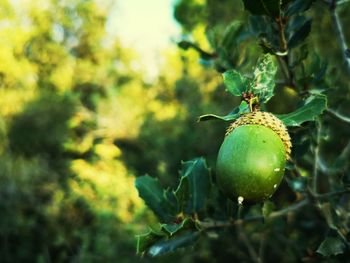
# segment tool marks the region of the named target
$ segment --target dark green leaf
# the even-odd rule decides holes
[[[313,121],[319,115],[327,108],[327,100],[326,96],[322,95],[315,95],[310,97],[309,97],[306,101],[304,105],[293,112],[286,114],[276,115],[277,117],[283,121],[286,126],[299,126],[303,123],[307,121]]]
[[[254,95],[258,97],[260,102],[264,103],[268,101],[273,95],[274,88],[275,84],[274,79],[277,69],[276,65],[274,63],[270,54],[266,54],[259,58],[257,65],[254,71],[254,78],[251,83],[249,89]]]
[[[304,12],[310,8],[312,4],[315,0],[295,0],[289,5],[286,12],[285,11],[285,16],[291,16],[299,13]]]
[[[174,220],[178,212],[178,205],[177,198],[174,192],[164,190],[160,185],[157,179],[151,177],[147,175],[136,178],[135,185],[139,193],[139,195],[145,202],[150,209],[154,212],[161,222],[170,222]]]
[[[268,17],[251,15],[250,17],[249,15],[249,26],[252,33],[257,36],[260,36],[261,33],[265,33],[271,29],[270,23],[271,23],[270,19]]]
[[[308,47],[306,43],[302,45],[297,49],[293,51],[295,52],[293,53],[295,57],[291,65],[292,68],[294,68],[299,65],[304,61],[307,59],[309,53],[308,51]]]
[[[314,53],[311,58],[311,63],[308,70],[312,78],[314,83],[317,83],[324,80],[324,78],[328,65],[328,63],[324,60],[323,60],[315,53]]]
[[[247,89],[248,83],[248,79],[243,76],[238,72],[234,70],[229,70],[231,71],[226,71],[223,75],[223,80],[227,90],[235,96],[241,96],[243,92],[245,92]]]
[[[290,20],[287,25],[285,29],[288,34],[295,32],[301,28],[308,20],[310,20],[309,18],[303,15],[298,15],[296,16],[295,16],[291,19]]]
[[[259,45],[262,49],[264,53],[267,53],[272,55],[276,54],[276,50],[272,45],[272,44],[268,42],[265,38],[261,38],[259,42]]]
[[[169,235],[171,236],[181,230],[198,230],[196,226],[196,225],[195,221],[190,218],[185,218],[181,223],[175,224],[162,224],[161,228],[164,231]]]
[[[146,251],[155,243],[161,239],[167,237],[162,233],[158,233],[152,230],[151,229],[148,233],[136,236],[137,242],[137,255]]]
[[[210,173],[203,158],[198,158],[182,163],[181,177],[179,186],[177,190],[176,189],[176,194],[180,202],[180,205],[183,209],[186,214],[192,214],[202,210],[205,206],[210,189],[211,184]]]
[[[342,254],[344,251],[346,247],[346,246],[343,241],[339,238],[335,237],[326,237],[324,241],[321,243],[316,252],[322,255],[327,257],[329,256]]]
[[[281,1],[279,0],[255,0],[257,1],[249,0],[243,0],[245,9],[249,11],[251,14],[256,15],[266,15],[272,17],[276,17],[280,15],[280,9]]]
[[[294,1],[292,0],[282,0],[282,4],[281,5],[283,8],[287,6],[291,1]]]
[[[289,48],[293,48],[297,46],[303,42],[309,34],[311,30],[311,19],[309,19],[297,30],[295,32],[290,38],[288,42],[288,46]]]
[[[169,252],[175,251],[176,249],[188,246],[193,245],[194,242],[199,238],[200,232],[188,232],[183,235],[178,237],[166,240],[160,241],[155,244],[149,249],[148,254],[154,257],[157,256],[162,255]]]
[[[238,118],[239,118],[241,114],[249,112],[249,106],[246,101],[242,101],[239,107],[237,107],[231,112],[225,116],[220,116],[212,114],[206,114],[199,117],[198,121],[217,120],[229,121],[233,121]]]

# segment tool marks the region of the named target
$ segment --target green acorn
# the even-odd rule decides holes
[[[291,148],[290,137],[284,124],[276,117],[272,113],[258,111],[254,111],[243,115],[233,123],[228,129],[223,143],[220,148],[217,160],[217,183],[224,193],[231,199],[240,203],[245,202],[258,202],[263,201],[271,197],[278,187],[282,180],[284,173],[286,161],[290,158]]]

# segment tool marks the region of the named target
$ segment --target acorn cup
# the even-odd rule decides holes
[[[229,126],[224,141],[221,146],[218,154],[217,163],[217,181],[218,185],[227,197],[240,203],[245,202],[260,202],[270,198],[277,189],[283,178],[286,162],[290,158],[291,148],[291,144],[290,137],[284,124],[279,119],[269,112],[254,111],[244,114]]]

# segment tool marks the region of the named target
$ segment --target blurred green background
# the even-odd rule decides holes
[[[166,261],[201,262],[218,262],[231,257],[227,250],[221,258],[206,242],[196,253],[181,252],[157,259],[136,257],[135,235],[147,231],[147,226],[156,223],[155,218],[146,208],[134,187],[135,176],[147,174],[158,177],[164,186],[175,186],[181,160],[186,160],[203,155],[214,168],[216,155],[225,133],[226,123],[196,123],[197,116],[207,113],[227,114],[238,101],[228,96],[222,85],[220,67],[251,69],[261,51],[256,39],[248,36],[242,44],[232,43],[229,64],[210,66],[194,49],[184,50],[177,47],[176,41],[183,37],[196,43],[204,50],[211,51],[206,35],[206,28],[223,29],[234,20],[249,23],[241,1],[215,0],[162,1],[150,0],[117,1],[87,0],[41,0],[35,1],[15,0],[0,0],[0,262],[162,262]],[[328,82],[329,87],[340,86],[330,101],[336,108],[349,113],[348,104],[338,101],[349,97],[349,82],[344,72],[336,67],[340,62],[338,44],[334,41],[326,41],[333,35],[327,10],[320,4],[316,4],[316,10],[309,14],[320,21],[312,26],[311,46],[333,65],[328,70],[334,75]],[[280,85],[280,98],[271,103],[271,109],[279,113],[290,112],[298,103],[285,85]],[[349,4],[340,11],[343,22],[348,24],[350,8]],[[337,134],[349,136],[344,126]],[[226,238],[217,246],[225,246]],[[340,140],[338,147],[346,142]],[[279,103],[282,99],[288,103]]]

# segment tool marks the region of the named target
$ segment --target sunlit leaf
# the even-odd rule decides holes
[[[299,126],[303,123],[307,121],[313,121],[319,115],[327,108],[327,100],[326,96],[322,95],[315,95],[310,97],[306,100],[304,105],[293,112],[287,114],[283,114],[277,115],[276,116],[283,121],[286,126]]]
[[[157,256],[165,254],[169,252],[175,251],[176,249],[188,246],[193,245],[195,241],[199,238],[200,234],[200,232],[188,232],[180,236],[166,240],[160,241],[155,244],[149,249],[148,254],[154,257]]]
[[[198,158],[188,161],[182,163],[181,177],[179,186],[176,192],[178,198],[181,206],[186,214],[190,214],[195,213],[203,209],[205,206],[210,189],[211,183],[210,174],[210,170],[208,169],[204,159],[202,158]]]
[[[328,257],[326,256],[338,255],[343,253],[346,247],[346,246],[342,240],[340,238],[336,237],[326,237],[322,243],[321,243],[316,252],[322,255]]]
[[[249,89],[254,95],[258,97],[260,102],[264,103],[268,101],[273,95],[275,84],[274,78],[277,70],[277,67],[272,59],[272,57],[270,54],[266,54],[259,58],[257,65],[254,71],[254,77],[250,85]]]
[[[236,107],[233,111],[228,114],[224,116],[221,116],[213,114],[207,114],[203,115],[198,118],[198,121],[217,120],[229,121],[233,121],[238,118],[239,118],[241,114],[249,112],[249,106],[246,101],[242,101],[239,107]]]
[[[227,90],[235,96],[241,96],[243,92],[245,92],[247,89],[248,83],[248,79],[243,76],[238,72],[234,70],[228,70],[230,71],[226,71],[223,75],[223,80]]]
[[[139,193],[139,195],[145,202],[150,209],[154,212],[161,222],[170,222],[174,220],[178,212],[178,207],[177,198],[174,192],[168,190],[164,190],[159,183],[158,180],[152,177],[147,175],[136,178],[135,185]]]

